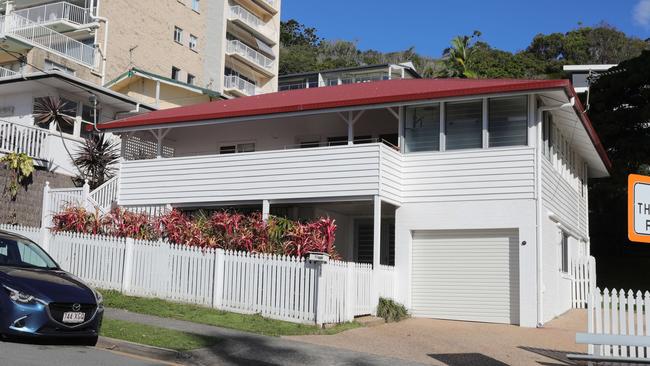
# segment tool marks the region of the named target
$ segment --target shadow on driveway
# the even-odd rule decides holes
[[[441,362],[449,366],[465,366],[469,365],[484,366],[510,366],[507,364],[490,357],[480,353],[456,353],[454,354],[427,354],[432,358]]]

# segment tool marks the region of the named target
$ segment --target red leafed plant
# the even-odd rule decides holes
[[[100,216],[97,212],[91,213],[84,208],[72,206],[67,206],[62,212],[55,214],[52,218],[53,226],[52,230],[56,232],[61,231],[69,231],[81,233],[96,234],[104,234],[102,218]]]
[[[163,239],[174,244],[239,251],[297,256],[304,256],[313,251],[328,253],[334,259],[340,258],[334,247],[336,225],[334,219],[324,218],[304,223],[283,218],[271,216],[265,221],[260,212],[245,215],[236,212],[218,211],[209,216],[202,213],[191,216],[176,209],[156,219],[141,213],[135,213],[117,208],[102,217],[96,213],[89,213],[83,208],[69,207],[54,216],[54,231],[66,231],[127,237],[143,240],[154,240]]]

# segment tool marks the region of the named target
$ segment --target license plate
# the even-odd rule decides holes
[[[64,312],[63,315],[63,319],[62,319],[64,323],[82,323],[85,319],[85,313],[83,312]]]

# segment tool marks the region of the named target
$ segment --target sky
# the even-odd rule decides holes
[[[494,47],[514,52],[526,48],[534,36],[539,33],[566,32],[577,27],[579,23],[586,25],[594,25],[603,21],[630,35],[645,39],[650,38],[650,0],[543,0],[539,1],[521,0],[419,0],[403,1],[371,0],[331,0],[325,1],[303,0],[282,0],[282,20],[293,18],[306,25],[317,29],[320,36],[331,41],[336,39],[356,41],[360,49],[373,49],[386,52],[403,50],[415,45],[417,53],[435,57],[439,56],[455,35],[470,34],[476,29],[482,32],[482,39]]]

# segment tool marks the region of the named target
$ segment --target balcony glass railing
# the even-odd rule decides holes
[[[89,10],[89,9],[81,7],[65,2],[57,2],[19,10],[16,10],[14,13],[36,24],[44,24],[63,20],[80,25],[88,24],[93,22],[93,19]]]
[[[274,60],[266,56],[261,53],[238,40],[228,40],[227,52],[231,54],[236,54],[267,70],[271,71],[274,65]]]
[[[241,92],[246,95],[251,96],[256,94],[256,85],[236,75],[226,75],[224,78],[224,89],[235,89]]]

